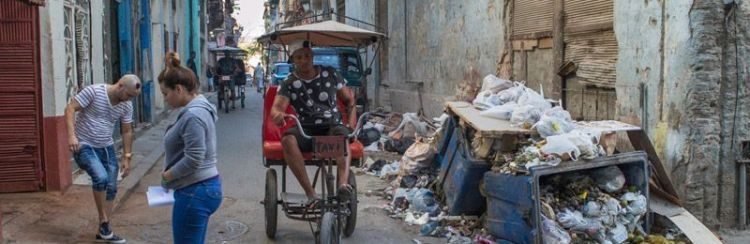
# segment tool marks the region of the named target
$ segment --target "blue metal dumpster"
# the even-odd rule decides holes
[[[474,159],[469,148],[469,143],[465,141],[462,128],[455,127],[453,136],[451,142],[456,144],[451,160],[447,162],[443,188],[446,197],[447,211],[450,215],[480,215],[484,212],[486,203],[485,197],[481,195],[479,188],[480,183],[485,173],[490,170],[491,166],[486,161]]]
[[[645,197],[649,198],[648,184],[649,174],[647,157],[645,153],[638,151],[600,158],[589,161],[564,162],[556,167],[545,166],[532,168],[529,175],[516,175],[488,172],[484,176],[484,187],[487,198],[487,216],[485,226],[493,236],[519,244],[526,243],[542,243],[540,204],[540,183],[547,177],[551,177],[557,174],[572,172],[579,172],[584,173],[589,170],[616,165],[623,171],[626,179],[626,184],[636,186]],[[648,232],[650,225],[650,217],[647,213],[643,222],[644,229]]]

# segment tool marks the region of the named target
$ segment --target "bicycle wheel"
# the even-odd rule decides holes
[[[241,104],[241,108],[245,109],[245,88],[243,88],[245,87],[241,88],[240,94]]]
[[[225,113],[229,113],[229,104],[230,100],[232,100],[231,96],[228,90],[229,89],[225,89],[224,94],[225,94],[224,101],[224,107]]]
[[[331,212],[325,212],[321,220],[319,228],[320,232],[319,239],[321,244],[335,244],[340,243],[341,237],[337,227],[337,220],[335,215]]]
[[[278,205],[277,182],[276,171],[270,167],[267,171],[266,175],[265,196],[264,200],[265,214],[265,220],[266,234],[268,238],[273,239],[275,235],[277,227]]]
[[[356,226],[358,201],[357,192],[356,177],[352,170],[349,170],[348,184],[350,184],[354,190],[349,202],[348,207],[350,211],[350,214],[344,218],[343,217],[343,222],[342,226],[344,227],[343,233],[344,237],[348,237],[352,235],[354,231]]]
[[[219,88],[218,87],[217,94],[217,101],[218,109],[220,110],[222,109],[223,99],[223,89]]]

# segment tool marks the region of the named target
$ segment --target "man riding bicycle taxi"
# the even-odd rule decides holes
[[[294,51],[291,56],[295,69],[293,73],[281,84],[270,114],[273,122],[281,127],[285,123],[286,109],[290,104],[297,113],[302,127],[308,135],[315,136],[347,136],[356,124],[356,114],[355,101],[351,94],[345,91],[345,83],[341,75],[332,68],[313,65],[313,53],[311,48],[305,46]],[[315,206],[320,199],[316,195],[306,172],[304,159],[302,153],[312,151],[312,141],[303,137],[295,126],[283,133],[282,140],[283,152],[286,163],[304,190],[308,199],[307,204],[308,208]],[[349,199],[354,192],[353,187],[348,183],[350,160],[350,152],[344,157],[335,159],[337,163],[337,195],[342,199]],[[341,99],[346,105],[346,113],[338,110],[337,99]]]

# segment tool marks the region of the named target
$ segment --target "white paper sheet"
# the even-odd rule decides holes
[[[154,207],[165,206],[170,205],[174,203],[174,190],[167,190],[160,186],[149,186],[146,193],[149,207]]]

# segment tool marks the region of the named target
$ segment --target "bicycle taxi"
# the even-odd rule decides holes
[[[311,209],[307,209],[305,194],[289,193],[286,186],[287,166],[284,159],[281,136],[286,129],[297,126],[301,132],[302,128],[295,116],[295,112],[291,105],[285,110],[288,115],[286,125],[279,129],[271,120],[270,113],[278,88],[278,84],[269,84],[264,100],[263,125],[263,161],[266,168],[265,197],[261,203],[265,208],[265,223],[267,237],[273,239],[276,235],[278,206],[288,218],[308,222],[317,243],[340,243],[342,236],[348,237],[354,233],[357,217],[357,195],[355,175],[349,170],[349,184],[355,189],[350,200],[341,201],[336,197],[333,167],[337,164],[333,159],[351,153],[351,165],[360,165],[363,158],[363,145],[355,139],[368,113],[361,114],[353,133],[347,136],[308,136],[303,133],[306,138],[311,138],[313,142],[313,150],[309,153],[303,153],[306,166],[313,166],[317,168],[312,183],[317,192],[321,197],[321,202]],[[383,34],[354,27],[334,21],[326,21],[318,23],[303,25],[280,29],[260,37],[258,42],[268,45],[285,45],[295,42],[308,41],[314,46],[338,46],[365,47],[383,37]],[[277,172],[272,166],[281,166],[281,191],[279,194]],[[340,99],[337,106],[341,112],[347,111]]]

